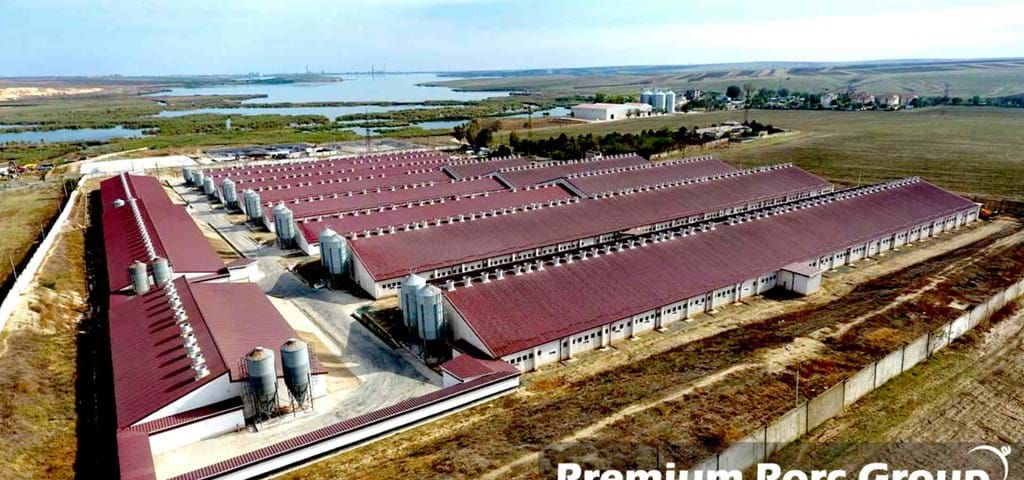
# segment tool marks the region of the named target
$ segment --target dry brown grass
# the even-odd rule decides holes
[[[59,184],[54,182],[49,182],[32,187],[26,187],[0,191],[0,219],[4,219],[0,226],[0,283],[4,282],[12,273],[11,263],[19,264],[33,244],[40,239],[42,229],[56,217],[63,194]]]
[[[84,231],[79,226],[84,225],[86,208],[80,204],[73,212],[68,228],[55,245],[39,274],[39,285],[29,294],[35,297],[28,307],[36,314],[36,322],[11,330],[11,323],[2,339],[8,349],[0,358],[0,440],[0,460],[4,478],[73,478],[77,448],[76,429],[76,348],[77,322],[85,308],[81,301],[86,295],[84,260],[85,250]]]

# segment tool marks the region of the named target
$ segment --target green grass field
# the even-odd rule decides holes
[[[986,108],[944,107],[898,112],[765,111],[750,110],[750,119],[797,131],[792,134],[712,151],[715,155],[744,167],[771,163],[790,162],[831,180],[846,183],[867,183],[911,175],[916,175],[957,192],[1024,199],[1024,110]],[[566,135],[637,132],[646,129],[704,126],[729,120],[743,121],[744,111],[733,111],[658,117],[534,130],[530,136],[534,138]],[[499,137],[499,141],[507,141],[507,135]]]

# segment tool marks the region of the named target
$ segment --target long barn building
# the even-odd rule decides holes
[[[518,211],[511,215],[475,215],[463,221],[429,228],[351,239],[352,262],[351,275],[360,286],[376,298],[394,294],[402,278],[413,272],[432,280],[596,245],[627,237],[673,228],[744,211],[748,211],[831,192],[833,187],[823,180],[801,169],[788,165],[737,171],[722,163],[717,175],[708,175],[707,162],[688,164],[694,171],[706,176],[691,179],[687,184],[590,199],[581,199],[553,206]]]
[[[629,337],[759,294],[777,286],[805,294],[814,291],[821,282],[820,272],[949,231],[977,219],[979,205],[914,178],[846,191],[781,207],[770,214],[685,235],[669,234],[656,243],[624,241],[602,253],[567,256],[536,269],[472,280],[457,288],[450,286],[443,294],[446,327],[456,342],[466,342],[492,358],[503,358],[524,371],[571,358],[578,353],[603,347]]]

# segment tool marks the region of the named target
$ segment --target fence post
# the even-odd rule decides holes
[[[844,412],[846,411],[846,403],[845,399],[846,389],[848,381],[848,379],[844,379],[842,382],[842,386],[841,397],[842,403],[841,411]]]

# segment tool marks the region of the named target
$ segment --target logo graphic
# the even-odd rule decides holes
[[[1012,448],[1008,446],[1004,446],[999,449],[986,445],[982,445],[972,449],[967,453],[972,453],[976,451],[987,451],[992,453],[1000,459],[1004,467],[1004,476],[1003,480],[1007,480],[1009,467],[1008,466],[1008,458],[1012,451]]]

